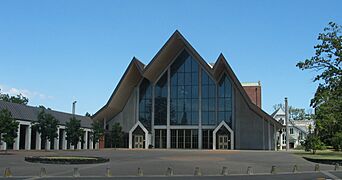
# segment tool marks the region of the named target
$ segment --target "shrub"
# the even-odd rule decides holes
[[[307,137],[307,138],[303,144],[305,148],[305,151],[312,151],[313,155],[314,153],[315,155],[317,150],[321,150],[325,149],[325,147],[324,143],[320,140],[319,136],[313,134],[309,134]]]

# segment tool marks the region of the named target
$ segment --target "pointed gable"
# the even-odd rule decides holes
[[[194,59],[198,61],[199,65],[203,68],[217,81],[218,81],[224,71],[231,80],[234,86],[242,96],[249,108],[260,116],[276,124],[279,127],[283,126],[261,109],[254,104],[248,96],[234,72],[227,62],[223,54],[220,54],[217,60],[213,66],[209,66],[203,58],[199,54],[181,34],[177,29],[152,59],[150,63],[146,66],[136,59],[134,58],[113,93],[107,104],[96,113],[93,117],[97,120],[107,117],[108,118],[118,113],[122,110],[130,95],[139,82],[143,77],[149,80],[154,84],[162,73],[168,68],[175,58],[185,49]]]

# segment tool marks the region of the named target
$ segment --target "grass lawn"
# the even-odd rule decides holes
[[[329,150],[325,150],[321,151],[317,151],[315,155],[312,154],[312,152],[298,151],[297,151],[293,153],[299,156],[305,157],[313,159],[319,159],[336,160],[342,160],[342,152],[338,152]]]

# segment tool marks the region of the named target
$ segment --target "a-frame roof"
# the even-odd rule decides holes
[[[209,66],[206,62],[191,45],[181,34],[178,30],[176,30],[154,57],[147,66],[146,66],[134,57],[109,100],[104,107],[94,114],[93,118],[96,120],[109,119],[116,115],[117,113],[121,112],[134,89],[143,77],[149,79],[153,83],[155,83],[160,74],[171,64],[173,59],[176,58],[179,53],[184,50],[188,51],[209,74],[217,81],[224,71],[232,81],[247,104],[249,108],[260,116],[273,122],[279,127],[283,126],[261,109],[254,104],[252,102],[243,88],[240,82],[227,62],[223,54],[220,54],[213,67]]]

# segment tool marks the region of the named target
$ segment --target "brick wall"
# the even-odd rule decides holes
[[[259,107],[261,108],[261,86],[259,85],[253,86],[255,85],[251,86],[252,85],[244,86],[243,84],[243,87],[245,90],[247,94],[254,104],[255,104]]]

